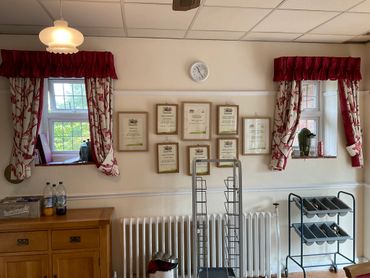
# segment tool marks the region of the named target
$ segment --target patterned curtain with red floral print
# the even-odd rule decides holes
[[[354,57],[320,57],[292,56],[290,57],[281,57],[274,59],[274,74],[273,81],[280,82],[280,90],[277,96],[275,111],[275,116],[273,130],[272,155],[271,166],[273,170],[284,170],[286,166],[288,157],[292,149],[292,145],[300,116],[301,108],[301,93],[300,84],[302,80],[338,80],[341,106],[343,118],[348,145],[347,149],[352,157],[352,165],[355,167],[361,167],[363,163],[361,143],[361,135],[360,122],[358,110],[358,83],[361,78],[360,66],[362,59]]]
[[[85,78],[87,100],[88,102],[88,109],[91,141],[93,153],[93,157],[98,168],[101,171],[107,175],[112,176],[119,176],[119,171],[117,162],[114,156],[113,147],[113,138],[112,134],[113,126],[113,114],[112,105],[113,91],[112,80],[109,76],[105,78]]]
[[[282,81],[280,84],[280,89],[277,94],[273,126],[272,143],[272,153],[271,166],[273,170],[284,170],[287,164],[288,157],[289,157],[292,150],[292,147],[299,121],[301,112],[301,102],[302,98],[301,83],[300,81]]]
[[[20,181],[30,177],[31,175],[31,167],[30,165],[33,159],[34,151],[37,139],[38,131],[41,119],[43,92],[43,78],[20,78],[9,78],[11,95],[12,117],[14,134],[10,165],[11,173],[11,179]]]
[[[347,142],[347,146],[346,148],[352,160],[352,167],[363,167],[362,135],[360,123],[359,106],[359,81],[342,80],[338,80],[339,99],[343,122],[345,135]]]

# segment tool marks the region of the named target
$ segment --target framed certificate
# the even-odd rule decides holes
[[[218,138],[217,141],[217,159],[238,159],[238,138]],[[215,165],[218,167],[233,167],[233,163],[231,162],[220,162]]]
[[[211,140],[211,102],[183,102],[182,107],[183,105],[183,133],[182,140]]]
[[[118,151],[148,151],[148,112],[118,112]]]
[[[166,173],[179,173],[179,156],[178,143],[158,143],[157,146],[157,173],[161,174]]]
[[[210,157],[210,149],[209,145],[193,145],[187,147],[188,155],[188,175],[192,175],[192,170],[193,160],[196,159],[209,159]],[[204,162],[200,163],[197,163],[197,175],[209,175],[210,173],[210,163]]]
[[[156,134],[161,135],[167,135],[178,134],[178,105],[176,104],[157,104],[156,107]]]
[[[242,153],[243,155],[258,154],[269,154],[271,151],[270,126],[270,118],[242,118],[243,130],[243,134]]]
[[[238,135],[239,119],[239,106],[237,105],[218,105],[217,108],[217,134],[220,135]]]

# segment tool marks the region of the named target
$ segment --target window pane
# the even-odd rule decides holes
[[[54,141],[52,145],[53,145],[53,151],[79,151],[81,144],[84,140],[90,139],[89,126],[88,122],[84,122],[74,121],[70,122],[64,121],[62,122],[53,122]]]
[[[63,110],[65,109],[65,105],[64,98],[63,96],[55,96],[56,109],[60,109]]]
[[[63,123],[64,131],[64,137],[71,137],[73,136],[72,129],[72,123],[70,122],[65,122]]]
[[[64,137],[64,143],[63,145],[64,151],[71,150],[73,150],[73,138],[71,137]]]
[[[64,89],[63,87],[64,91],[64,95],[73,95],[72,84],[66,83],[64,83]]]
[[[79,84],[73,84],[73,91],[74,95],[81,95],[83,94],[82,89],[81,87],[83,87]]]
[[[318,82],[312,81],[308,81],[306,82],[302,82],[302,110],[305,109],[318,109]]]
[[[79,122],[74,122],[72,123],[73,131],[73,137],[81,137],[82,133],[81,127],[81,123]]]
[[[61,137],[54,137],[54,139],[53,150],[57,151],[61,151],[65,150],[63,148],[63,138]]]
[[[87,108],[83,107],[83,102],[81,97],[74,97],[74,102],[76,110],[77,109],[85,109]]]
[[[298,139],[298,134],[303,128],[307,128],[308,129],[313,133],[317,135],[318,133],[318,121],[315,119],[301,119],[298,126],[294,141],[293,146],[299,146]]]
[[[80,137],[74,137],[73,140],[73,149],[75,150],[79,150],[82,142],[83,142],[82,138]]]
[[[63,84],[59,83],[54,83],[54,94],[57,95],[63,95]]]
[[[50,80],[51,83],[54,89],[54,94],[50,93],[49,104],[51,108],[51,112],[54,112],[70,110],[72,114],[76,110],[83,111],[87,111],[86,98],[85,85],[83,80],[73,80],[73,81],[66,79],[64,83],[61,83],[60,80],[56,81]]]
[[[84,123],[81,124],[82,130],[82,136],[85,140],[86,139],[90,138],[90,135],[89,124],[84,122]]]

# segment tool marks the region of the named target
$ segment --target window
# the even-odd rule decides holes
[[[84,79],[49,78],[47,84],[47,94],[45,94],[43,115],[42,132],[46,134],[48,139],[53,159],[53,161],[64,161],[68,159],[79,160],[79,152],[82,142],[90,139],[87,104]]]
[[[324,156],[336,156],[337,148],[337,115],[338,111],[337,98],[337,81],[302,81],[302,103],[301,110],[302,108],[301,116],[293,145],[293,157],[300,157],[299,151],[298,134],[303,128],[306,128],[316,135],[311,141],[310,156],[317,156],[317,148],[318,142],[323,142],[324,152]]]

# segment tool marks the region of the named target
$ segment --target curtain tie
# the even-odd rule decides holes
[[[354,144],[351,145],[346,147],[346,149],[350,156],[353,157],[360,154],[361,153],[362,145],[361,140],[357,140]]]

